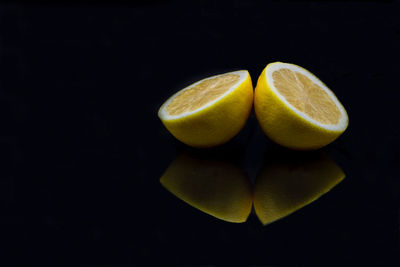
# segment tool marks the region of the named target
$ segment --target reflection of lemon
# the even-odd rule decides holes
[[[337,138],[340,134],[344,132],[348,124],[348,117],[346,111],[331,90],[310,72],[296,65],[278,62],[267,65],[260,76],[255,91],[254,101],[256,116],[264,132],[274,141],[289,148],[302,150],[315,149],[325,146]]]
[[[172,96],[160,107],[158,115],[165,126],[176,138],[190,146],[199,147],[210,147],[224,143],[228,141],[232,138],[243,128],[252,108],[253,96],[253,90],[250,76],[247,71],[236,71],[207,78],[197,82],[181,90]]]
[[[299,209],[312,202],[331,189],[343,179],[345,175],[342,171],[328,156],[319,154],[311,157],[300,155],[302,159],[291,158],[286,155],[284,155],[282,160],[276,160],[267,164],[256,181],[254,191],[254,205],[255,211],[260,220],[264,225],[277,220]]]
[[[186,155],[181,155],[171,164],[163,175],[160,180],[161,184],[177,197],[194,207],[217,218],[230,222],[244,222],[250,213],[252,202],[250,183],[247,177],[242,171],[232,164],[225,162],[205,160],[196,158]]]

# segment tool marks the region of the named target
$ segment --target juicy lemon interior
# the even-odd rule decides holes
[[[167,112],[171,115],[179,115],[183,113],[190,112],[200,108],[210,102],[216,99],[222,95],[240,80],[240,75],[234,74],[224,74],[214,78],[208,79],[201,82],[187,90],[184,91],[174,98],[169,104],[166,108]]]
[[[311,118],[323,124],[329,125],[330,124],[337,124],[341,117],[341,113],[335,103],[331,98],[320,86],[316,84],[304,75],[286,68],[282,68],[273,72],[272,74],[274,85],[280,94],[293,106],[298,110],[304,113]]]

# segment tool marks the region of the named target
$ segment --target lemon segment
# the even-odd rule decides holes
[[[214,76],[199,81],[181,90],[169,98],[159,109],[158,115],[162,122],[172,135],[182,142],[190,146],[197,147],[210,147],[222,144],[228,141],[236,135],[243,127],[251,111],[253,100],[253,89],[251,79],[248,71],[242,70]]]
[[[262,129],[269,138],[277,143],[292,149],[305,150],[318,149],[332,142],[344,132],[348,125],[348,117],[346,111],[342,105],[331,90],[310,72],[296,65],[287,63],[275,62],[267,65],[260,76],[255,90],[254,103],[256,115]]]

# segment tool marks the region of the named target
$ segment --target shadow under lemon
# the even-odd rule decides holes
[[[319,152],[306,152],[286,151],[283,153],[278,153],[266,158],[266,163],[256,180],[254,188],[254,208],[257,216],[264,225],[271,223],[288,215],[311,203],[329,191],[346,177],[341,169],[327,154]]]
[[[284,217],[313,202],[327,192],[344,179],[345,175],[338,165],[326,154],[319,152],[294,152],[281,149],[272,153],[267,157],[263,168],[256,180],[252,192],[250,180],[245,172],[232,163],[226,161],[199,157],[189,153],[184,153],[178,156],[171,164],[160,179],[161,184],[175,196],[194,207],[221,220],[238,223],[246,221],[254,204],[255,213],[264,226]]]
[[[174,195],[192,206],[208,214],[225,221],[238,223],[246,221],[251,211],[252,201],[251,185],[246,173],[232,163],[215,159],[211,160],[197,157],[187,153],[185,153],[178,156],[171,164],[160,179],[161,184]]]

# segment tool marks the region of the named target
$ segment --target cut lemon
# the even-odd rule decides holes
[[[159,109],[158,115],[161,120],[170,133],[185,144],[195,147],[212,147],[227,142],[232,138],[243,128],[252,108],[253,96],[253,91],[251,79],[247,70],[232,72],[211,77],[201,80],[181,90],[169,98]]]
[[[173,194],[180,199],[192,206],[208,214],[225,221],[238,223],[246,221],[251,211],[252,201],[251,184],[246,174],[236,166],[227,162],[197,158],[187,154],[182,154],[175,159],[162,176],[160,180],[161,184]]]
[[[277,143],[289,148],[301,150],[317,149],[326,145],[332,142],[344,132],[348,125],[348,117],[344,108],[331,90],[315,76],[310,72],[299,66],[292,64],[277,62],[267,65],[258,79],[254,100],[256,116],[262,129],[268,137]]]

